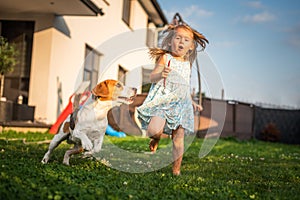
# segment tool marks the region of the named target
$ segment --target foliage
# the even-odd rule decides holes
[[[16,57],[18,53],[13,42],[12,44],[8,43],[7,39],[3,38],[5,37],[0,36],[0,86],[1,84],[0,91],[0,97],[4,96],[3,95],[4,85],[4,75],[8,73],[9,72],[13,71],[14,67],[17,63]]]
[[[17,62],[16,60],[17,52],[15,45],[13,43],[9,43],[4,37],[0,36],[0,74],[3,75],[4,75],[9,72],[13,71],[13,69]]]
[[[151,87],[151,83],[146,83],[148,84],[143,84],[142,89],[142,93],[148,93]]]
[[[269,125],[268,123],[260,133],[260,138],[265,141],[276,142],[278,142],[280,139],[280,132],[276,126],[277,125],[273,123],[269,123]]]
[[[171,173],[171,165],[157,171],[140,174],[126,173],[108,167],[100,161],[80,158],[79,154],[70,160],[71,166],[62,165],[63,153],[71,146],[64,142],[56,149],[48,165],[44,165],[40,162],[49,144],[36,142],[50,139],[54,136],[47,133],[21,133],[10,131],[0,133],[0,199],[7,199],[140,199],[270,199],[297,199],[300,192],[300,147],[296,146],[258,141],[251,141],[243,142],[232,139],[220,139],[209,155],[201,159],[197,156],[204,139],[195,139],[184,155],[181,176],[175,178]],[[105,136],[121,148],[134,151],[143,151],[147,149],[148,139],[135,137],[117,138]],[[162,144],[170,143],[170,139],[163,139]]]
[[[198,91],[195,96],[195,97],[199,98],[200,96],[200,92]],[[206,97],[206,96],[205,92],[202,92],[201,95],[202,98]]]

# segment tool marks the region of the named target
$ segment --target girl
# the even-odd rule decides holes
[[[173,175],[179,175],[184,149],[184,133],[194,133],[194,116],[193,109],[201,111],[203,108],[192,101],[190,93],[190,76],[192,64],[196,57],[198,43],[204,49],[208,40],[201,34],[187,25],[182,23],[176,26],[172,25],[168,27],[168,34],[162,42],[162,49],[156,48],[150,50],[151,57],[156,59],[155,69],[151,72],[150,79],[153,84],[148,95],[143,104],[137,108],[139,120],[141,120],[142,128],[147,129],[147,135],[151,138],[149,146],[150,150],[154,153],[157,149],[160,137],[163,132],[172,135],[173,149]]]

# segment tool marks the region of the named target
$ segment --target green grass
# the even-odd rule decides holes
[[[48,164],[44,165],[40,162],[49,144],[39,144],[35,142],[52,139],[53,135],[45,133],[18,133],[10,131],[0,133],[0,199],[135,199],[265,199],[299,199],[300,189],[300,147],[296,146],[258,141],[239,142],[233,139],[221,139],[207,156],[201,159],[198,156],[203,139],[195,139],[184,155],[182,166],[182,176],[174,177],[171,172],[171,164],[152,172],[144,173],[135,173],[123,172],[107,166],[100,160],[83,159],[79,155],[71,158],[71,166],[62,165],[63,154],[71,146],[64,143],[56,149]],[[115,138],[106,136],[116,145],[132,152],[140,152],[147,151],[148,139],[135,137]],[[170,139],[164,139],[161,144],[165,146],[170,143]]]

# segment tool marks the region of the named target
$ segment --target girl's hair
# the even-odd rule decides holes
[[[194,46],[193,50],[190,50],[185,56],[185,60],[189,60],[191,64],[193,63],[197,55],[197,48],[199,43],[202,48],[201,50],[203,50],[206,48],[206,44],[210,42],[205,38],[205,36],[200,33],[186,24],[184,23],[185,24],[174,25],[170,24],[166,32],[168,32],[167,36],[163,39],[161,46],[161,48],[151,48],[149,52],[151,58],[153,58],[157,61],[160,57],[166,53],[170,53],[172,52],[170,44],[175,34],[177,29],[181,28],[185,29],[189,31],[193,34]]]

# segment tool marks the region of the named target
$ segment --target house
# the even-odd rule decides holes
[[[22,104],[35,107],[34,118],[49,123],[54,123],[62,109],[68,104],[69,98],[84,80],[90,82],[89,88],[93,87],[99,81],[110,78],[122,80],[126,85],[135,86],[141,91],[143,81],[143,73],[146,74],[153,63],[149,58],[147,52],[148,48],[155,45],[157,29],[166,25],[167,21],[159,5],[156,0],[46,0],[42,1],[36,0],[1,0],[0,5],[0,33],[10,41],[16,43],[19,51],[18,64],[13,72],[6,76],[4,87],[4,96],[9,100],[15,103],[22,97]]]

